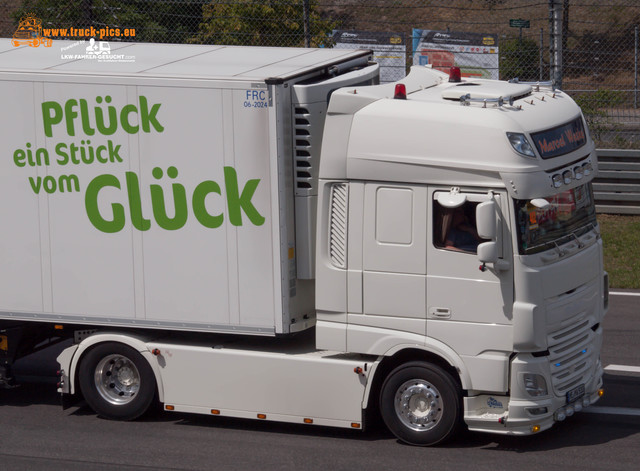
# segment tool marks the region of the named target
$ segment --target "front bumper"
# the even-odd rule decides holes
[[[559,396],[554,394],[550,384],[549,389],[550,394],[539,399],[529,397],[527,393],[512,383],[512,396],[482,395],[464,398],[465,414],[464,419],[470,430],[512,435],[529,435],[549,429],[557,422],[562,421],[571,416],[594,404],[602,396],[603,376],[602,364],[598,361],[592,376],[584,385],[586,394],[574,401],[568,403],[566,396]],[[519,365],[515,364],[512,374],[517,377],[518,369],[532,370],[532,364],[524,362]],[[547,381],[551,382],[547,374]]]

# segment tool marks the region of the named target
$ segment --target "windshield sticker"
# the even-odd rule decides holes
[[[580,117],[571,122],[555,128],[536,133],[530,134],[542,159],[546,159],[566,154],[586,145],[586,135],[582,120]]]

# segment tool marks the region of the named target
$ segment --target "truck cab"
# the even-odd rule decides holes
[[[602,366],[599,358],[608,289],[591,183],[597,169],[595,150],[580,110],[568,95],[548,85],[461,79],[427,67],[417,67],[399,84],[346,88],[334,93],[327,113],[320,166],[316,277],[317,348],[378,355],[390,370],[409,357],[441,364],[458,384],[464,397],[464,419],[470,429],[517,434],[536,432],[596,401],[602,393]],[[400,419],[420,415],[409,406],[395,410]]]

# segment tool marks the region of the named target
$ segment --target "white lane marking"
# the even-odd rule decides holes
[[[640,296],[640,293],[636,292],[625,292],[611,291],[610,290],[609,295],[628,296]]]
[[[594,406],[585,408],[583,412],[599,414],[614,415],[636,416],[640,416],[640,409],[631,408],[613,407],[601,407]]]
[[[640,373],[640,367],[636,366],[618,365],[609,365],[604,368],[605,371],[630,372],[635,373]]]

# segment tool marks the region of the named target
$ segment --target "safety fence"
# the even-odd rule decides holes
[[[86,31],[107,31],[94,39],[104,41],[137,41],[171,43],[207,43],[267,46],[360,47],[373,49],[381,66],[384,82],[402,79],[411,65],[429,63],[438,68],[461,63],[464,73],[472,76],[541,81],[551,80],[574,97],[583,109],[598,148],[640,149],[640,111],[638,87],[640,3],[636,0],[256,0],[1,0],[0,5],[0,37],[47,33],[54,39],[87,40]],[[134,31],[126,36],[114,33]],[[30,15],[36,19],[25,21]]]
[[[600,149],[597,151],[599,171],[593,185],[597,211],[602,213],[621,214],[640,214],[640,150]]]

